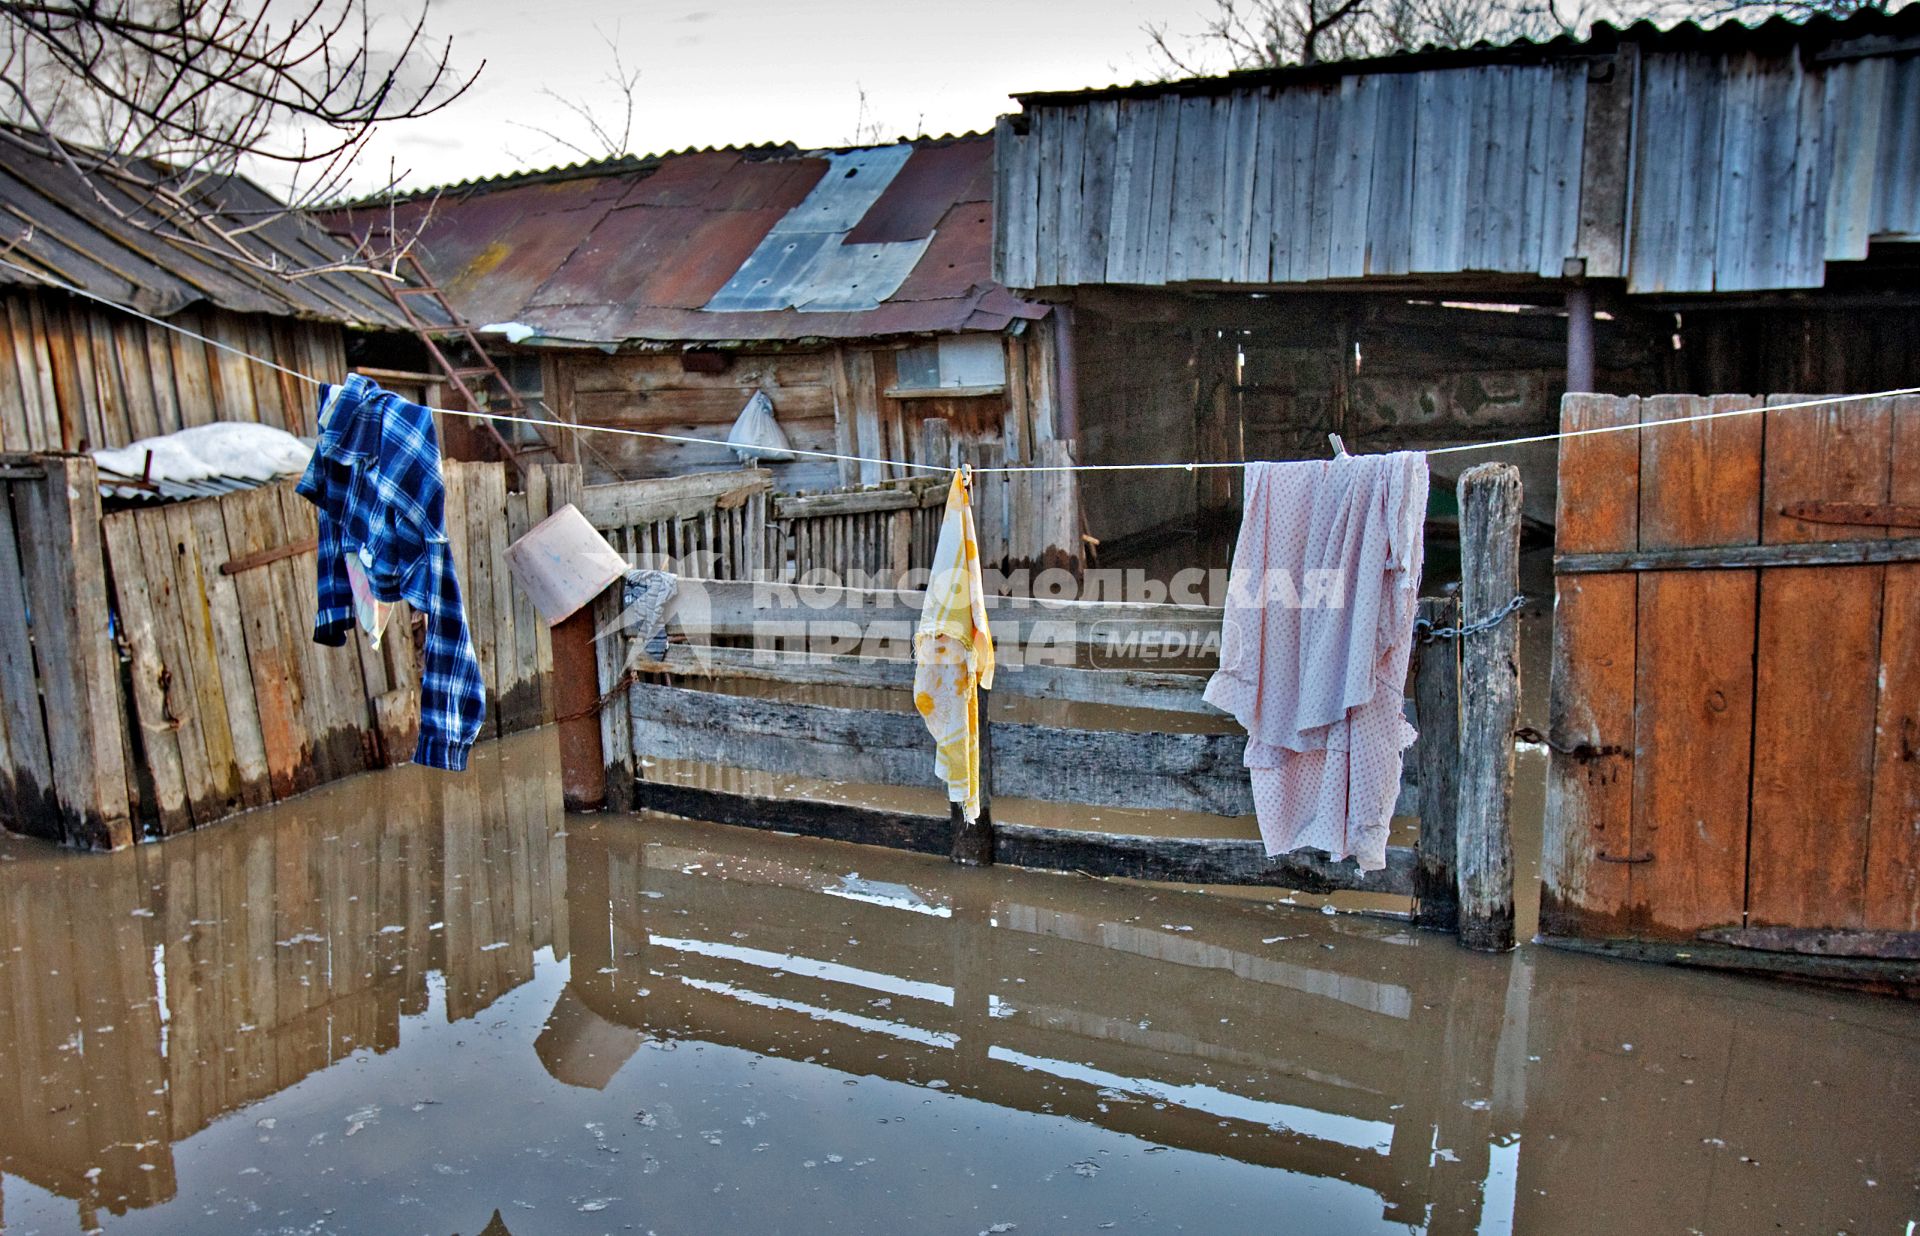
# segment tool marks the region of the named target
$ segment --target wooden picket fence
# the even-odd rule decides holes
[[[0,456],[0,824],[14,831],[93,848],[118,848],[149,834],[172,835],[370,768],[409,759],[417,727],[419,670],[413,617],[402,605],[377,651],[355,630],[342,648],[312,642],[317,567],[315,511],[284,482],[216,497],[102,514],[94,466],[86,456]],[[552,720],[548,630],[505,571],[504,546],[579,492],[579,470],[569,464],[527,468],[524,491],[507,493],[504,464],[446,463],[448,533],[488,697],[485,738]]]

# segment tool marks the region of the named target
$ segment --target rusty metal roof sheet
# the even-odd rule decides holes
[[[989,269],[993,145],[985,134],[876,147],[802,153],[788,146],[696,151],[476,183],[405,202],[394,211],[402,228],[418,228],[420,260],[464,316],[474,323],[524,322],[549,340],[598,344],[796,340],[1002,329],[1015,319],[1041,317],[1047,307],[1019,300],[992,281]],[[353,207],[332,217],[349,230],[384,225],[387,212]]]
[[[8,239],[7,258],[106,299],[165,317],[200,302],[235,312],[304,318],[371,327],[399,327],[404,324],[393,302],[371,276],[332,272],[290,279],[157,226],[154,215],[128,191],[101,177],[92,185],[64,165],[41,157],[0,135],[0,233]],[[252,233],[252,245],[286,268],[309,268],[346,259],[350,251],[312,219],[283,213]],[[264,190],[237,176],[199,190],[201,199],[239,224],[252,225],[283,207]],[[0,266],[0,284],[38,286],[37,280]],[[95,198],[96,189],[112,202],[111,209]]]

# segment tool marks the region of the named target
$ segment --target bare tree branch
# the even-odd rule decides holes
[[[614,114],[605,113],[593,102],[583,97],[567,97],[550,88],[543,88],[541,93],[562,107],[584,126],[585,136],[570,138],[553,129],[520,121],[509,121],[514,125],[545,138],[551,143],[587,161],[615,159],[631,155],[631,139],[641,70],[625,66],[619,42],[619,26],[617,22],[611,35],[596,26],[595,30],[610,53],[612,68],[599,79],[602,85],[609,88],[619,103]]]
[[[271,223],[339,196],[376,125],[434,114],[465,92],[479,70],[463,75],[453,67],[451,40],[436,45],[426,37],[424,4],[390,52],[376,46],[370,0],[295,0],[287,5],[244,0],[0,0],[0,83],[0,139],[52,161],[79,177],[96,205],[129,223],[186,246],[291,278],[341,266],[301,264],[264,241]],[[286,184],[278,209],[260,209],[254,193],[235,182],[250,167],[278,167]]]
[[[1145,27],[1151,52],[1167,76],[1198,76],[1224,67],[1237,69],[1306,64],[1395,53],[1427,47],[1464,47],[1483,40],[1495,43],[1566,35],[1583,36],[1600,19],[1622,25],[1643,19],[1663,23],[1690,19],[1708,24],[1731,19],[1750,20],[1777,14],[1799,19],[1820,15],[1843,16],[1865,10],[1884,10],[1892,0],[1215,0],[1215,8],[1199,32],[1175,37],[1164,24]]]

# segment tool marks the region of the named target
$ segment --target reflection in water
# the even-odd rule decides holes
[[[1902,1230],[1920,1210],[1920,1027],[1907,1005],[1526,950],[1491,960],[1381,922],[1083,878],[954,868],[938,860],[659,819],[563,817],[548,733],[493,745],[461,779],[407,770],[373,774],[222,826],[116,856],[66,855],[24,843],[0,843],[0,1227],[7,1232],[536,1232],[989,1230],[1275,1231]]]

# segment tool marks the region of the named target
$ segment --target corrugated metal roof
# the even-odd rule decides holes
[[[1463,48],[1428,47],[1389,55],[1297,65],[1237,70],[1217,75],[1147,81],[1070,90],[1024,92],[1012,96],[1026,106],[1056,106],[1099,99],[1142,98],[1167,94],[1214,95],[1265,85],[1286,85],[1367,73],[1403,72],[1498,63],[1536,63],[1563,58],[1611,55],[1628,42],[1646,51],[1761,51],[1828,43],[1827,54],[1874,54],[1886,51],[1885,41],[1905,41],[1920,33],[1920,4],[1909,4],[1892,12],[1869,8],[1842,18],[1818,16],[1799,21],[1778,15],[1752,25],[1731,19],[1708,26],[1689,21],[1663,27],[1645,19],[1620,29],[1604,21],[1594,24],[1586,38],[1563,36],[1541,41],[1520,39],[1498,44],[1482,42]]]
[[[522,321],[549,339],[589,343],[793,340],[1002,329],[1013,319],[1042,316],[1047,308],[1016,299],[992,281],[989,269],[993,142],[983,134],[883,146],[803,153],[787,147],[697,151],[470,184],[401,204],[398,225],[420,230],[417,255],[463,316],[476,323]],[[385,208],[378,213],[346,208],[331,217],[345,229],[385,225]]]
[[[102,176],[90,184],[64,165],[41,157],[0,135],[0,232],[7,234],[9,260],[35,268],[101,297],[164,317],[201,302],[239,313],[295,317],[373,327],[398,327],[404,324],[386,292],[370,276],[336,273],[289,279],[170,233],[169,229],[144,226],[156,216],[128,191]],[[250,242],[290,268],[308,268],[342,260],[349,252],[311,219],[283,214],[251,233]],[[236,176],[200,190],[201,197],[239,225],[252,225],[283,208],[269,193]],[[0,284],[39,286],[32,278],[0,267]],[[95,199],[95,190],[109,197],[112,210]]]

